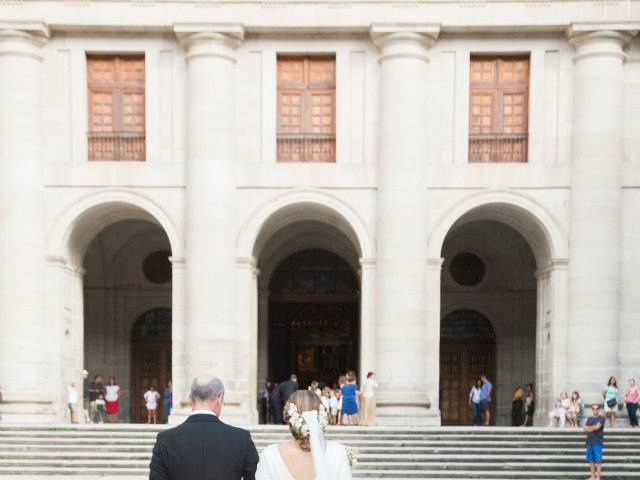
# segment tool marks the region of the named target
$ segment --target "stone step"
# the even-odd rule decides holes
[[[472,478],[511,480],[529,479],[552,480],[585,478],[586,466],[584,459],[584,433],[577,429],[563,429],[427,428],[400,430],[396,428],[329,427],[328,438],[340,441],[354,449],[358,463],[353,473],[355,478],[381,479],[386,478],[401,479],[426,478],[447,479]],[[96,479],[140,480],[148,478],[148,465],[155,436],[166,426],[138,426],[106,425],[58,426],[23,426],[19,428],[2,425],[0,429],[0,478],[43,479],[73,477],[85,480]],[[640,431],[628,429],[610,429],[605,431],[605,472],[610,479],[640,479]],[[287,427],[250,427],[256,446],[260,450],[269,444],[290,439]]]

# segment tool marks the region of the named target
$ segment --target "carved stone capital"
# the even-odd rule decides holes
[[[47,42],[50,37],[50,31],[47,25],[41,22],[22,22],[0,21],[0,55],[5,56],[9,55],[26,57],[35,59],[39,61],[42,59],[42,46]]]
[[[241,44],[244,37],[244,27],[240,24],[174,24],[174,31],[179,41],[187,50],[187,61],[199,57],[212,57],[227,60],[235,63],[236,59],[235,55],[235,51]]]
[[[625,61],[627,57],[623,49],[629,44],[633,37],[637,34],[639,25],[631,24],[583,24],[577,23],[570,25],[566,32],[567,39],[576,49],[576,53],[574,57],[574,63],[588,58],[607,57],[612,57]]]
[[[374,43],[380,50],[380,63],[390,59],[401,58],[418,59],[428,63],[429,60],[427,51],[436,41],[440,32],[440,26],[436,24],[373,24],[370,28],[370,34]]]

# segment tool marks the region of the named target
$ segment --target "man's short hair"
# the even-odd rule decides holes
[[[224,386],[222,382],[219,378],[212,376],[202,376],[194,378],[191,387],[191,398],[195,401],[213,401],[224,395]]]

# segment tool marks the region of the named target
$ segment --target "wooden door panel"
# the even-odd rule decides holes
[[[460,344],[441,344],[440,375],[441,397],[440,411],[443,425],[469,425],[473,422],[471,409],[468,405],[468,397],[471,386],[482,373],[486,373],[495,386],[495,344],[482,344],[470,345],[466,343]]]
[[[149,341],[148,339],[134,339],[132,343],[133,360],[132,369],[132,422],[147,422],[147,411],[145,401],[143,396],[150,386],[154,386],[161,396],[167,383],[171,378],[171,339],[166,339]],[[158,404],[158,421],[162,421],[165,415],[163,411],[162,400]]]

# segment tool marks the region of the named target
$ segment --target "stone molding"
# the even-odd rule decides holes
[[[576,48],[576,52],[573,61],[577,62],[588,58],[607,57],[617,58],[623,61],[627,60],[627,56],[623,50],[629,44],[640,28],[640,24],[608,24],[576,23],[569,26],[566,31],[568,42]]]
[[[372,24],[370,28],[370,35],[374,43],[380,50],[379,64],[387,60],[400,58],[421,60],[428,64],[429,58],[426,51],[435,44],[440,32],[440,24]]]
[[[442,267],[443,264],[445,259],[442,257],[438,257],[436,258],[428,258],[427,261],[427,269],[430,270],[434,270],[441,271]]]
[[[187,61],[200,57],[211,57],[223,59],[235,63],[236,61],[235,50],[240,46],[244,37],[244,28],[242,24],[226,23],[220,24],[174,24],[173,30],[180,43],[187,49]]]
[[[30,58],[41,61],[43,57],[41,47],[45,45],[50,37],[50,28],[44,23],[35,21],[33,22],[22,22],[0,21],[0,56],[20,56]]]
[[[171,262],[173,270],[174,269],[184,269],[186,266],[186,261],[184,257],[179,257],[171,256],[170,255],[169,260]]]

